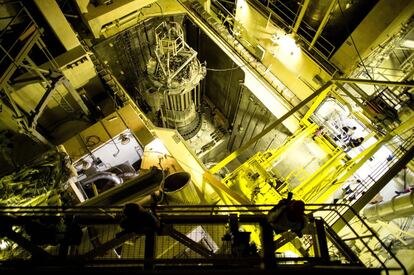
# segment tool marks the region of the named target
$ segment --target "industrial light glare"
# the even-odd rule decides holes
[[[8,247],[8,243],[4,240],[1,240],[0,243],[0,250],[3,250],[7,248]]]
[[[169,153],[168,151],[162,142],[159,138],[157,138],[155,139],[149,143],[146,147],[149,151],[152,151],[163,154],[167,154]]]
[[[299,257],[299,255],[290,250],[288,250],[284,252],[284,256],[287,258],[295,258]]]
[[[274,34],[272,35],[271,39],[272,43],[271,52],[272,56],[278,60],[290,70],[297,73],[299,63],[301,62],[301,50],[300,48],[291,34],[286,34],[283,30],[279,30]]]
[[[291,35],[287,34],[280,37],[279,38],[277,43],[282,54],[288,54],[294,56],[298,56],[300,53],[300,47],[297,45],[295,40]]]
[[[237,8],[244,8],[242,7],[246,6],[246,0],[237,0]]]
[[[252,20],[256,21],[255,20],[255,19],[250,17],[250,14],[248,6],[246,2],[246,0],[237,0],[236,5],[236,16],[234,17],[242,19],[244,21],[241,23],[246,23]]]

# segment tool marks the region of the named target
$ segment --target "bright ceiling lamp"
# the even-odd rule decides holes
[[[293,56],[297,56],[300,55],[300,48],[291,34],[281,34],[277,33],[272,36],[272,41],[273,43],[277,48],[280,54],[284,54]]]
[[[297,67],[300,62],[301,58],[301,50],[300,48],[291,34],[287,34],[281,31],[273,35],[271,39],[273,43],[272,55],[276,58],[292,71],[297,71],[299,67]]]

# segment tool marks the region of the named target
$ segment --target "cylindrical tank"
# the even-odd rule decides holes
[[[200,129],[202,117],[199,111],[200,103],[193,95],[193,89],[199,89],[200,81],[206,76],[206,68],[196,56],[198,54],[185,42],[183,30],[179,23],[170,21],[165,21],[155,28],[155,36],[156,40],[155,51],[155,57],[148,61],[147,65],[148,79],[146,97],[146,102],[150,107],[158,125],[161,121],[163,127],[175,129],[180,133],[183,138],[187,140],[195,136]]]
[[[403,195],[397,196],[393,198],[389,201],[383,202],[364,208],[362,212],[363,216],[367,218],[370,221],[382,220],[385,221],[390,221],[396,218],[405,217],[410,216],[414,214],[414,191]]]
[[[191,180],[190,174],[186,172],[178,172],[169,175],[165,178],[164,183],[164,193],[167,199],[170,204],[199,204],[201,200]]]

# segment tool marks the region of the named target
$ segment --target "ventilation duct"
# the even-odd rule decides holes
[[[397,196],[388,201],[369,206],[363,209],[362,213],[369,221],[373,222],[377,220],[390,221],[394,219],[414,215],[414,193],[412,190],[411,192],[403,195]]]

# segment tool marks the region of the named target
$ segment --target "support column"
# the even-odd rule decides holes
[[[275,267],[275,247],[273,239],[273,230],[269,223],[268,223],[264,221],[261,224],[261,240],[263,249],[264,267],[266,269],[271,269]]]
[[[78,93],[74,88],[68,79],[64,78],[62,82],[66,89],[77,103],[85,115],[88,116],[90,115],[90,112],[88,108],[84,102],[83,101],[81,97]]]
[[[56,35],[67,51],[72,49],[80,45],[80,43],[75,33],[72,29],[69,23],[66,19],[63,13],[59,7],[55,0],[34,0],[34,1]]]
[[[310,0],[304,0],[304,1],[301,8],[298,16],[295,22],[294,26],[292,30],[292,33],[295,34],[298,32],[299,28],[305,14],[307,9],[310,2]]]
[[[145,235],[145,246],[144,257],[145,261],[144,266],[144,270],[152,270],[154,267],[153,261],[155,257],[155,234],[154,232],[150,232]]]

